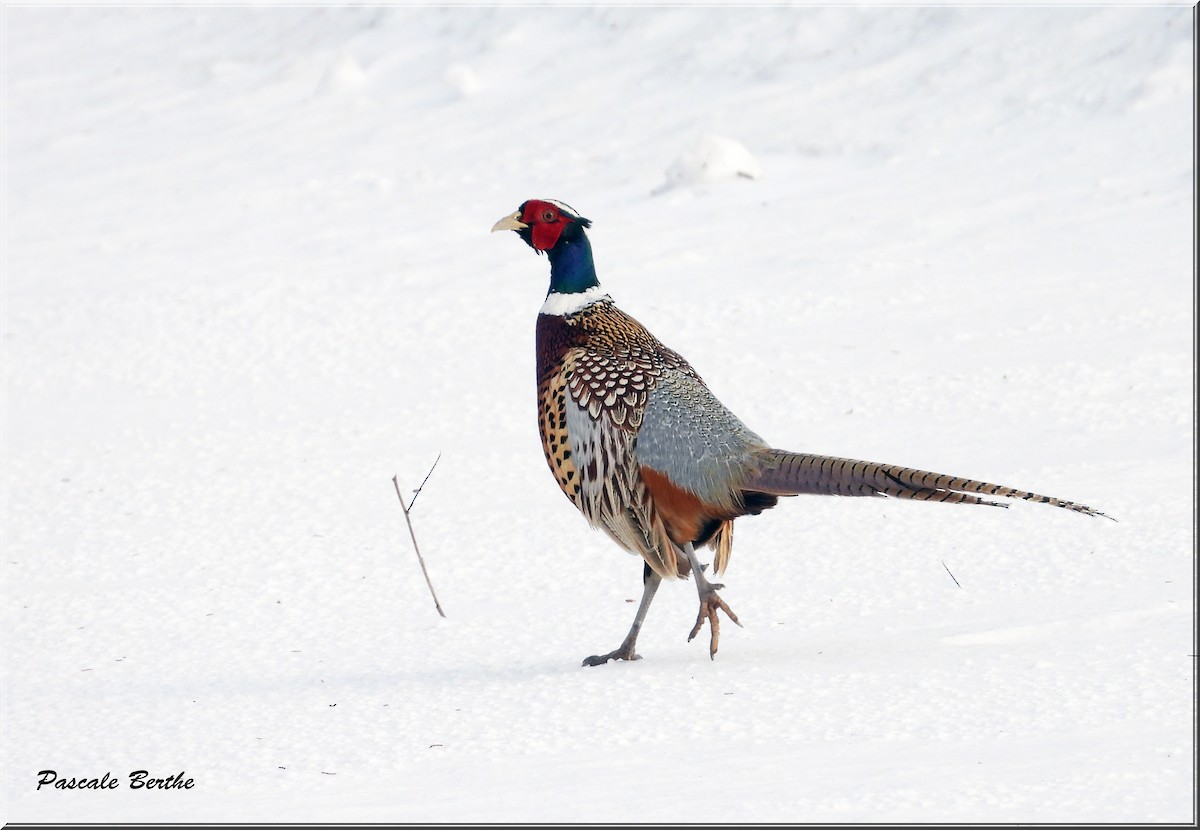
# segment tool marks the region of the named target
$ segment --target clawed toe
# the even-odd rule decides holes
[[[710,659],[714,658],[718,649],[719,633],[719,619],[717,614],[718,610],[724,611],[731,621],[741,627],[739,620],[722,598],[721,599],[715,590],[724,586],[714,585],[712,590],[705,594],[700,601],[700,606],[696,622],[688,637],[689,643],[700,630],[705,620],[709,621],[710,631]]]

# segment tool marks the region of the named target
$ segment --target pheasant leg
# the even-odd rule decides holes
[[[644,569],[644,583],[643,594],[633,624],[621,645],[615,650],[603,655],[595,655],[585,658],[582,663],[583,666],[594,666],[601,665],[611,660],[637,660],[642,658],[635,651],[636,640],[649,607],[661,581],[661,577],[652,571],[647,564]]]
[[[717,593],[717,589],[723,589],[725,585],[710,583],[703,574],[705,566],[699,562],[692,545],[688,543],[683,548],[688,558],[698,591],[700,606],[696,622],[688,637],[689,643],[700,630],[706,619],[710,625],[710,659],[714,659],[719,640],[719,625],[718,610],[724,611],[731,621],[741,627],[736,615]]]

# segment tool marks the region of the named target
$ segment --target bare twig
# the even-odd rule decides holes
[[[408,505],[407,510],[411,511],[416,499],[419,495],[432,473],[440,459],[440,451],[433,464],[420,485],[414,492],[413,496]]]
[[[944,561],[942,561],[943,566],[952,579],[958,587],[962,588],[961,584],[958,581],[953,574],[946,565]]]
[[[394,476],[392,480],[397,494],[419,563],[432,596],[437,610],[441,617],[447,618],[441,607],[435,592],[417,542],[410,518],[409,507],[405,505],[398,483],[398,477]]]

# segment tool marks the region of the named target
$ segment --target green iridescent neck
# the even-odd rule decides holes
[[[550,293],[571,294],[581,293],[599,285],[595,269],[590,243],[586,234],[580,229],[578,234],[564,235],[548,253],[551,266]]]

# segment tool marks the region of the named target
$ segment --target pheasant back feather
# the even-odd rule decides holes
[[[746,484],[751,488],[778,495],[818,494],[852,496],[883,496],[936,502],[976,504],[1007,507],[1006,503],[987,500],[982,495],[1041,503],[1088,515],[1112,518],[1088,506],[1007,486],[894,465],[821,455],[795,453],[772,449],[762,454],[758,470]]]

